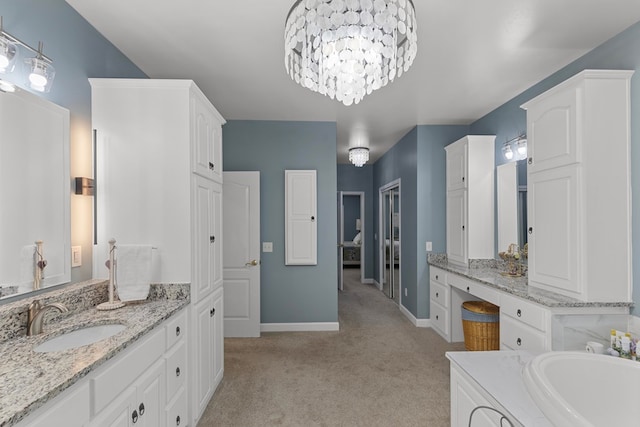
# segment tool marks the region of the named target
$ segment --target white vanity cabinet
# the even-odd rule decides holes
[[[53,426],[124,427],[134,426],[161,427],[184,426],[189,425],[186,403],[181,406],[174,402],[183,402],[186,397],[185,382],[173,378],[179,370],[181,378],[185,378],[188,371],[185,349],[187,344],[189,307],[176,314],[100,367],[80,380],[69,389],[37,410],[31,415],[19,423],[19,427],[45,427]],[[176,425],[176,417],[180,417],[181,422]]]
[[[449,318],[450,296],[450,287],[446,285],[447,281],[447,272],[434,266],[430,266],[430,313],[431,324],[434,330],[440,334],[445,340],[450,341],[450,322]]]
[[[447,159],[447,170],[446,174],[447,188],[447,226],[446,230],[447,246],[448,261],[465,267],[470,259],[490,259],[494,257],[494,186],[495,155],[494,146],[495,136],[487,136],[469,135],[445,147]]]
[[[529,285],[581,300],[598,302],[631,301],[631,210],[630,187],[630,78],[634,71],[604,70],[585,70],[521,106],[527,110],[528,158],[527,164],[528,198]]]
[[[176,419],[180,416],[180,425],[195,424],[219,383],[223,373],[223,333],[222,328],[223,308],[216,298],[222,295],[222,245],[223,241],[222,212],[222,125],[226,122],[195,84],[189,80],[117,79],[90,79],[92,90],[92,111],[96,142],[96,222],[97,244],[94,249],[94,277],[108,277],[103,261],[108,258],[108,240],[114,237],[119,244],[152,244],[152,281],[160,283],[190,283],[192,308],[189,321],[191,331],[184,350],[176,350],[176,354],[186,354],[194,369],[185,374],[182,384],[171,397],[172,403],[166,416],[170,425],[176,425]],[[200,370],[208,347],[216,348],[216,375]],[[203,323],[201,314],[212,309],[216,303],[216,327]],[[167,378],[175,379],[169,371]]]

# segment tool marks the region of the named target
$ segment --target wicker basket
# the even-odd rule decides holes
[[[462,304],[462,318],[465,346],[466,350],[473,351],[499,350],[499,307],[485,301],[467,301]]]

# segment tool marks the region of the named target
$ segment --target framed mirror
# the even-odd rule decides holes
[[[13,93],[0,92],[0,202],[2,206],[0,212],[0,298],[34,290],[38,261],[44,260],[38,286],[42,288],[70,282],[70,191],[69,160],[69,111],[29,92],[19,89]],[[36,253],[36,241],[41,241],[40,254]]]

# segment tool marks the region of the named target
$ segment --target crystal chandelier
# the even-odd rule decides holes
[[[349,149],[349,161],[357,167],[362,167],[369,159],[369,149],[365,147],[355,147]]]
[[[365,95],[384,86],[409,69],[417,53],[416,17],[412,0],[297,0],[291,9],[285,23],[285,67],[292,79],[302,86],[348,105],[360,102]]]

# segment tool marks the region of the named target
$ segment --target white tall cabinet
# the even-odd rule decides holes
[[[446,232],[448,261],[465,267],[470,259],[494,259],[494,185],[495,155],[494,146],[495,136],[487,135],[468,135],[446,147],[446,176],[447,194],[446,203],[447,221]]]
[[[633,71],[611,70],[585,70],[521,106],[527,111],[528,157],[527,165],[528,197],[529,286],[555,292],[581,300],[598,302],[631,301],[631,212],[630,179],[630,81]]]
[[[191,80],[116,79],[90,79],[92,90],[92,118],[96,141],[96,230],[97,244],[94,251],[94,277],[107,277],[104,261],[108,258],[108,239],[115,238],[119,244],[148,244],[154,247],[152,259],[153,272],[152,281],[160,283],[191,283],[191,293],[188,378],[187,390],[192,414],[181,425],[196,425],[223,376],[222,197],[222,126],[226,121]]]

